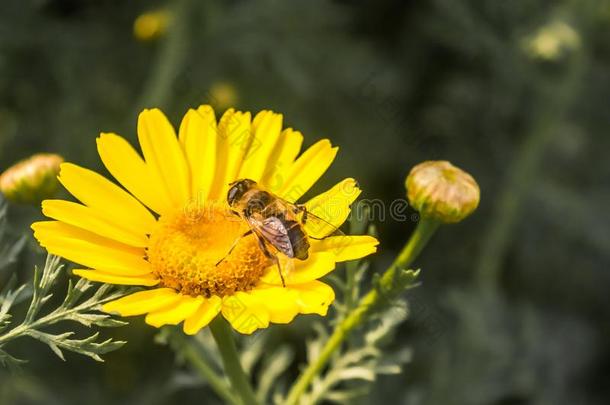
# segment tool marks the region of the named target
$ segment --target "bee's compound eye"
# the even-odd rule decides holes
[[[256,185],[255,181],[248,179],[242,179],[230,183],[230,188],[227,194],[227,200],[230,206],[232,206],[238,202],[242,198],[246,192]]]
[[[227,201],[230,206],[234,205],[238,199],[238,195],[240,191],[240,189],[239,185],[233,185],[229,190],[227,196]]]

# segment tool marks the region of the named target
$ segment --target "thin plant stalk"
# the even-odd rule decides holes
[[[231,382],[232,387],[243,401],[244,405],[257,405],[258,403],[248,377],[244,371],[240,362],[231,328],[225,319],[221,316],[217,316],[210,324],[210,330],[219,350],[223,363],[225,373]]]
[[[233,405],[242,405],[241,401],[230,388],[227,381],[223,377],[218,375],[214,368],[206,359],[202,354],[200,349],[197,348],[197,344],[192,339],[188,339],[183,335],[181,331],[172,331],[170,338],[172,345],[207,383],[218,396],[226,403]]]

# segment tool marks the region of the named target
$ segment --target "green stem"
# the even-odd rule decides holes
[[[408,242],[390,267],[386,272],[392,271],[396,271],[396,269],[408,269],[412,263],[418,256],[426,245],[440,224],[436,221],[426,218],[422,218],[418,224],[414,232],[411,236]]]
[[[244,371],[239,360],[231,328],[222,316],[217,316],[215,320],[210,323],[210,330],[221,354],[226,375],[230,379],[232,387],[241,398],[245,405],[258,405],[256,397],[249,381],[248,377]]]
[[[69,309],[58,309],[43,317],[37,320],[26,320],[21,324],[15,327],[3,335],[0,336],[0,346],[5,344],[14,339],[26,336],[31,336],[32,331],[39,330],[46,326],[52,325],[60,321],[69,319],[74,314],[93,309],[104,303],[114,300],[121,296],[113,295],[92,303],[90,304],[81,304]]]
[[[180,353],[208,384],[216,393],[220,397],[227,403],[234,405],[241,405],[241,402],[231,390],[227,382],[215,372],[213,368],[207,361],[192,339],[188,339],[179,331],[172,331],[170,337],[170,341],[173,348]]]
[[[0,337],[0,347],[12,340],[19,337],[28,335],[26,333],[28,327],[23,325],[19,325]]]
[[[411,284],[413,277],[402,275],[402,271],[408,268],[426,245],[438,227],[439,223],[423,217],[411,237],[391,266],[386,270],[380,278],[377,287],[373,289],[362,298],[357,306],[345,319],[341,321],[325,344],[317,359],[310,363],[297,380],[289,392],[285,405],[296,405],[311,383],[327,364],[333,354],[346,339],[351,331],[363,322],[374,309],[383,301],[394,298],[403,292],[405,288]]]

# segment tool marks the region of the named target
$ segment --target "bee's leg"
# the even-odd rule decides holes
[[[216,266],[217,266],[221,263],[230,255],[241,239],[253,233],[252,229],[249,230],[239,237],[235,239],[226,255],[218,261],[215,265]]]
[[[262,238],[257,234],[256,235],[258,239],[259,245],[259,246],[265,256],[270,259],[274,261],[278,269],[282,284],[283,287],[286,287],[285,281],[283,275],[279,260],[279,258],[268,250],[267,245],[264,239]]]
[[[296,207],[295,212],[296,210],[295,214],[302,213],[301,223],[304,225],[306,224],[308,217],[308,213],[307,209],[305,205],[301,205],[297,204],[294,206]]]
[[[297,211],[302,213],[301,222],[304,226],[307,222],[308,218],[308,211],[305,205],[296,205],[297,209]],[[308,235],[308,238],[315,240],[322,240],[326,238],[318,238]]]
[[[320,237],[322,238],[314,237],[309,235],[307,236],[309,239],[318,240],[324,240],[328,237]]]
[[[323,237],[315,237],[308,235],[308,239],[319,240],[323,240],[332,235],[336,233],[343,234],[336,226],[325,220],[317,216],[312,213],[310,213],[305,205],[300,205],[296,204],[295,213],[302,213],[301,222],[304,226],[306,224],[310,214],[313,218],[325,223],[334,229],[334,231],[328,235]]]
[[[278,255],[271,255],[278,269],[278,273],[279,273],[282,284],[282,285],[285,289],[286,286],[284,278],[280,264],[279,259],[277,256]]]

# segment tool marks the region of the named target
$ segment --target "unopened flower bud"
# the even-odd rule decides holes
[[[8,200],[18,203],[31,203],[35,204],[40,202],[44,199],[52,197],[56,191],[58,186],[57,176],[59,171],[59,167],[63,160],[61,156],[54,154],[36,154],[15,164],[0,175],[0,190]]]
[[[134,22],[133,31],[135,38],[143,42],[156,40],[165,34],[169,25],[171,14],[165,10],[158,10],[156,11],[147,12],[138,16]]]
[[[464,171],[454,166],[449,161],[427,161],[413,167],[406,180],[407,194],[411,206],[419,212],[421,216],[429,218],[445,223],[457,223],[469,215],[477,208],[480,198],[480,188],[472,176]]]

